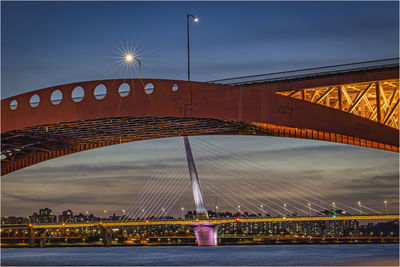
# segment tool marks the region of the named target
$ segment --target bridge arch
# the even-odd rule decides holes
[[[265,135],[322,140],[399,152],[398,129],[353,113],[297,98],[290,94],[268,88],[296,87],[293,81],[267,85],[263,84],[254,86],[244,85],[227,85],[211,83],[153,79],[114,79],[82,82],[51,87],[22,94],[2,100],[2,175],[57,157],[82,151],[115,144],[156,138],[189,135],[212,135],[219,134],[242,135]],[[55,104],[52,100],[52,94],[58,90],[63,97]],[[33,108],[29,102],[33,95],[38,95],[40,102]],[[125,84],[129,85],[129,93],[121,95],[120,87]],[[390,101],[398,101],[398,94]],[[370,81],[372,75],[367,75],[366,81]],[[302,81],[304,89],[309,86]],[[389,75],[381,79],[394,78]],[[99,85],[105,86],[98,92]],[[80,94],[76,94],[76,90],[81,90]]]

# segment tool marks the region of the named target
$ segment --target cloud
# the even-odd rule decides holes
[[[294,141],[293,145],[274,145],[276,138],[212,137],[191,138],[192,147],[208,208],[213,207],[215,198],[219,199],[219,205],[222,210],[233,210],[235,201],[245,209],[255,210],[261,202],[267,207],[281,210],[284,201],[294,209],[304,209],[304,205],[309,201],[328,207],[332,201],[354,206],[355,201],[360,200],[368,206],[382,211],[382,198],[388,199],[393,206],[397,206],[398,189],[398,167],[397,154],[381,151],[331,143],[309,142],[302,140],[282,139],[288,141]],[[150,192],[148,199],[159,199],[177,194],[177,187],[166,185],[175,178],[189,181],[185,155],[180,140],[170,139],[179,145],[180,150],[174,150],[173,156],[166,157],[160,141],[153,143],[132,144],[74,155],[73,160],[60,159],[57,163],[50,161],[22,171],[2,180],[2,211],[10,214],[17,210],[23,216],[39,208],[47,206],[59,210],[70,208],[76,211],[90,209],[100,215],[104,208],[119,211],[138,201],[140,191],[147,185]],[[193,196],[189,185],[173,208],[173,214],[180,215],[179,207],[193,208]],[[152,151],[152,156],[140,157],[147,151]],[[154,183],[151,177],[158,177],[159,184]],[[163,201],[158,201],[155,206],[163,205]],[[119,158],[110,158],[110,155],[119,155]],[[240,138],[244,143],[237,143]],[[133,154],[140,156],[132,158]],[[89,155],[103,155],[94,157]],[[123,151],[122,155],[117,152]]]

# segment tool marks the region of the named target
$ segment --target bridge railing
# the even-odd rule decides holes
[[[258,83],[265,83],[278,81],[311,77],[328,75],[352,72],[368,70],[382,69],[387,68],[399,67],[399,58],[390,58],[388,59],[376,60],[370,61],[351,63],[309,68],[294,70],[278,72],[263,74],[244,76],[208,81],[208,82],[212,83],[234,85],[248,85]]]

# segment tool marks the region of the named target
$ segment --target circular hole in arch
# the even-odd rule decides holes
[[[33,108],[38,107],[40,103],[40,99],[39,95],[35,94],[36,95],[31,96],[30,101],[30,106]]]
[[[179,88],[177,84],[173,84],[171,88],[173,92],[179,91],[178,90]]]
[[[58,89],[54,91],[53,91],[51,95],[50,100],[52,104],[56,105],[60,104],[63,98],[63,96],[62,92]]]
[[[107,89],[105,85],[101,84],[97,85],[94,91],[94,95],[97,100],[100,100],[105,98],[107,91]]]
[[[13,110],[17,109],[18,105],[18,101],[14,99],[14,101],[13,99],[10,103],[10,109]]]
[[[149,83],[145,85],[144,90],[146,94],[152,94],[154,91],[154,85],[151,83]]]
[[[125,96],[129,95],[131,89],[130,88],[129,84],[128,83],[124,83],[120,85],[118,91],[120,96],[123,97],[127,97]]]
[[[74,102],[78,102],[82,101],[82,98],[83,100],[85,94],[84,89],[80,86],[78,86],[74,88],[71,95],[72,99]]]

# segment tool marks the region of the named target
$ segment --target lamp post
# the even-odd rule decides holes
[[[165,208],[163,208],[161,209],[162,213],[161,218],[162,220],[165,210]]]
[[[362,213],[361,208],[361,202],[359,201],[357,202],[359,209],[359,213],[361,214]]]
[[[138,59],[134,54],[130,53],[126,53],[124,56],[124,59],[127,64],[130,64],[134,62],[135,61],[137,61],[139,65],[139,79],[141,79],[141,62],[142,64],[141,60]]]
[[[384,200],[385,208],[386,214],[388,214],[388,205],[387,200]]]
[[[191,14],[187,14],[187,53],[188,57],[187,55],[188,77],[188,81],[190,81],[190,25],[190,20],[192,17],[193,22],[197,23],[199,20],[198,18]]]
[[[141,212],[139,215],[138,220],[139,220],[142,218],[140,217],[145,215],[144,212],[145,214],[145,209],[143,208],[142,207]],[[144,220],[145,220],[144,216],[143,219]]]
[[[137,59],[137,61],[139,65],[139,79],[141,79],[141,64],[142,62],[141,61]]]
[[[336,206],[335,202],[332,202],[333,212],[336,213]]]

